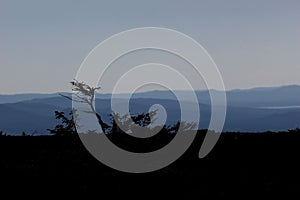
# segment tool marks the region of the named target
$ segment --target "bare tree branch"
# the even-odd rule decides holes
[[[103,132],[106,133],[106,131],[109,127],[102,119],[101,117],[96,111],[94,107],[95,94],[96,90],[102,89],[100,88],[102,87],[91,87],[85,83],[84,82],[80,82],[74,79],[74,80],[69,83],[71,83],[73,87],[72,89],[73,93],[77,98],[72,98],[68,96],[61,94],[60,95],[72,101],[82,103],[86,103],[90,106],[91,110],[89,113],[91,113],[95,114],[101,127]]]

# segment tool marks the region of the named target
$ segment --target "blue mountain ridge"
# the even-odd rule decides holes
[[[300,86],[294,85],[288,86],[265,88],[256,88],[244,90],[235,90],[227,91],[227,113],[224,127],[224,131],[256,132],[265,131],[280,131],[300,127]],[[52,94],[29,94],[7,95],[0,95],[0,130],[10,134],[18,135],[23,131],[29,134],[36,134],[38,135],[49,134],[48,129],[54,128],[58,122],[55,118],[54,111],[59,111],[70,112],[72,105],[71,101],[61,96],[57,93]],[[155,104],[160,104],[167,110],[167,124],[173,124],[180,120],[180,107],[175,95],[171,92],[167,91],[151,91],[149,92],[137,93],[132,96],[130,102],[130,111],[134,114],[143,112],[147,112],[150,107]],[[209,91],[196,91],[201,118],[199,128],[207,128],[210,120],[210,101]],[[96,107],[97,111],[108,124],[110,120],[109,114],[111,113],[110,100],[110,94],[96,94]],[[189,104],[194,102],[190,102],[190,98],[192,91],[176,91],[185,97],[183,100]],[[121,103],[123,98],[129,97],[129,94],[118,94],[117,97]],[[212,90],[210,92],[218,92],[220,91]],[[63,95],[70,95],[68,92]]]

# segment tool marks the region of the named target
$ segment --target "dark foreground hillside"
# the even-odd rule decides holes
[[[100,163],[85,150],[77,136],[71,136],[57,137],[53,136],[33,137],[0,137],[0,164],[1,192],[8,192],[12,195],[20,191],[24,194],[31,195],[39,191],[45,195],[49,193],[59,194],[60,192],[74,194],[85,192],[100,195],[105,193],[122,195],[127,194],[132,196],[139,194],[156,196],[164,193],[168,195],[181,195],[186,198],[194,195],[198,197],[207,196],[240,196],[241,198],[267,196],[300,196],[300,131],[287,133],[259,133],[255,134],[223,133],[215,148],[208,156],[200,160],[197,156],[203,137],[203,133],[199,132],[193,144],[185,154],[178,161],[163,169],[155,172],[143,174],[130,174],[116,171]]]

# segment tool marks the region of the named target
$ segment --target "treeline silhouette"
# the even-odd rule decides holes
[[[67,192],[74,193],[74,191],[89,192],[99,191],[113,193],[117,191],[124,193],[134,190],[145,194],[150,190],[154,192],[162,192],[183,193],[187,196],[194,195],[198,197],[225,196],[233,196],[246,197],[260,195],[275,196],[299,195],[300,165],[298,160],[300,149],[300,133],[299,128],[285,132],[245,133],[233,133],[227,132],[222,134],[216,146],[208,156],[202,159],[198,159],[198,153],[204,137],[207,130],[200,130],[191,146],[181,158],[165,168],[155,172],[143,174],[130,174],[119,172],[104,165],[91,156],[82,144],[77,134],[66,134],[62,136],[40,136],[28,137],[6,136],[0,133],[0,153],[1,159],[0,164],[1,188],[5,190],[13,189],[20,186],[27,191],[38,190],[46,192],[50,189],[56,192]],[[142,152],[150,150],[145,144],[134,148],[135,151]],[[132,148],[132,143],[120,142],[116,145],[122,144],[124,148]],[[161,142],[157,139],[157,147],[162,146],[167,140]],[[165,134],[167,138],[173,135]],[[29,179],[34,183],[27,183]]]

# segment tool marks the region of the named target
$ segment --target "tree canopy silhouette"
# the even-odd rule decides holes
[[[151,120],[154,121],[158,110],[151,111],[147,113],[140,113],[133,115],[129,113],[121,116],[119,113],[112,113],[110,114],[112,122],[111,126],[104,122],[101,117],[96,111],[94,106],[95,96],[96,91],[100,89],[100,87],[92,87],[85,83],[74,80],[70,82],[72,86],[73,96],[71,97],[66,95],[60,94],[62,96],[72,101],[80,103],[86,103],[89,107],[89,111],[85,111],[92,114],[94,114],[97,118],[98,122],[102,129],[103,133],[127,132],[128,130],[140,132],[142,131],[145,132],[158,131],[160,130],[164,132],[172,133],[176,133],[180,126],[182,127],[182,130],[188,130],[193,129],[197,126],[194,123],[180,122],[170,126],[163,125],[154,127],[147,127],[151,124]],[[64,112],[55,111],[56,119],[61,119],[62,123],[57,125],[53,130],[48,130],[52,133],[58,135],[66,135],[76,133],[76,123],[73,121],[77,119],[76,110],[73,110],[68,114],[72,117],[67,118]]]
[[[76,130],[76,128],[74,120],[74,115],[75,111],[73,111],[69,112],[70,118],[66,117],[64,112],[55,111],[55,115],[56,119],[57,119],[61,120],[61,124],[55,125],[57,126],[53,129],[48,129],[51,133],[57,135],[61,136],[65,135],[69,135],[77,133]]]
[[[142,127],[148,126],[151,122],[151,117],[154,117],[156,115],[156,111],[152,111],[148,113],[142,113],[131,116],[128,114],[121,116],[117,113],[110,114],[112,121],[112,125],[110,126],[103,121],[101,116],[97,113],[94,106],[95,96],[95,92],[102,87],[92,87],[85,83],[77,81],[78,80],[74,80],[70,82],[72,86],[73,97],[61,94],[60,95],[72,101],[80,103],[84,103],[88,105],[90,109],[88,112],[95,115],[101,128],[104,133],[120,132],[122,131],[118,125],[121,125],[123,130],[129,130],[132,126],[131,122],[133,121],[136,124]],[[77,117],[76,116],[76,110],[74,110],[69,113],[70,117],[69,119],[64,112],[55,111],[56,119],[61,119],[61,124],[56,125],[56,127],[52,130],[48,130],[52,133],[56,135],[66,135],[76,133],[76,125],[74,121]]]

